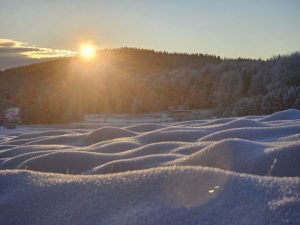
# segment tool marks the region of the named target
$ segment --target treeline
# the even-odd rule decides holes
[[[254,114],[266,114],[289,108],[300,108],[300,54],[296,53],[289,56],[279,56],[265,61],[261,60],[241,59],[222,59],[213,55],[168,53],[149,50],[127,48],[106,50],[99,52],[96,59],[89,61],[78,58],[62,59],[8,70],[0,73],[0,110],[7,107],[16,106],[21,107],[23,121],[27,123],[55,123],[68,122],[82,119],[85,113],[151,112],[166,110],[170,107],[178,107],[182,106],[192,109],[215,109],[218,116],[236,116]]]

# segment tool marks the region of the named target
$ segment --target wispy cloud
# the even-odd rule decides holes
[[[64,57],[73,56],[77,54],[76,52],[68,50],[62,50],[47,48],[40,47],[22,42],[9,39],[0,39],[0,53],[1,55],[6,54],[15,54],[22,55],[29,58],[36,59],[53,58]]]

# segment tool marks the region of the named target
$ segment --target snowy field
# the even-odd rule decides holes
[[[140,225],[155,224],[180,225],[187,224],[238,225],[253,224],[257,225],[274,224],[300,224],[300,111],[291,109],[266,116],[252,116],[240,118],[231,118],[164,123],[141,123],[122,126],[103,126],[97,129],[93,128],[88,129],[44,127],[23,127],[13,130],[0,129],[0,225],[45,225],[61,225],[117,224]]]

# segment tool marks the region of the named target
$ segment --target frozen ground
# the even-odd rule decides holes
[[[123,126],[107,126],[96,129],[90,129],[43,127],[22,127],[15,130],[0,130],[0,225],[28,224],[46,225],[63,224],[126,224],[130,225],[151,224],[213,224],[243,225],[248,224],[300,224],[300,110],[288,110],[268,116],[233,118],[166,123],[142,123]]]

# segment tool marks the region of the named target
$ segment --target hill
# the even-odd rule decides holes
[[[224,116],[237,116],[253,114],[267,114],[290,108],[300,108],[300,54],[296,53],[288,56],[280,56],[267,60],[237,59],[222,59],[213,55],[171,53],[140,49],[126,48],[99,51],[95,60],[86,60],[79,58],[66,58],[7,70],[0,73],[0,110],[12,106],[21,106],[23,120],[27,123],[52,123],[67,122],[81,119],[85,113],[138,112],[160,111],[173,107],[184,106],[188,108],[206,109],[211,108],[216,109],[216,114]]]

